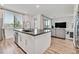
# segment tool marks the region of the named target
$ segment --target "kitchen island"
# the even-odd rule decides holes
[[[15,31],[15,43],[17,43],[19,47],[20,46],[26,53],[31,54],[41,54],[45,52],[50,46],[51,42],[51,30],[37,30],[25,31],[22,29],[17,29],[13,30]]]

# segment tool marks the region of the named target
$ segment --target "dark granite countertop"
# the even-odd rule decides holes
[[[50,29],[40,30],[33,30],[33,29],[29,31],[31,32],[27,32],[22,29],[15,29],[14,31],[20,32],[25,34],[29,34],[30,35],[35,36],[43,34],[50,32],[52,31]]]

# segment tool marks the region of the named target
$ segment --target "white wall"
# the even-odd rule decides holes
[[[53,26],[55,26],[55,22],[66,22],[67,23],[66,26],[67,26],[66,31],[73,32],[73,28],[74,30],[73,26],[74,24],[73,15],[69,16],[59,17],[53,18],[52,23]],[[72,39],[69,37],[70,36],[66,34],[66,38],[68,39]]]
[[[39,15],[36,15],[36,19],[37,23],[35,24],[38,30],[39,29],[43,29],[44,25],[43,27],[43,16],[41,14],[37,14]]]
[[[30,15],[24,15],[23,23],[23,27],[26,29],[30,28],[31,26],[31,29],[34,29],[34,17]],[[29,25],[27,24],[29,21]]]

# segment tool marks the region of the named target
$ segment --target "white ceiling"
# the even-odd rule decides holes
[[[54,16],[67,15],[73,14],[74,5],[72,4],[42,4],[41,3],[40,8],[36,8],[36,4],[6,4],[3,6],[9,9],[10,9],[24,13],[27,13],[32,15],[43,14],[48,16],[52,16],[50,17]]]

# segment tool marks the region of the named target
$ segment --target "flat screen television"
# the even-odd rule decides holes
[[[59,23],[55,23],[55,28],[66,28],[66,22],[57,22]]]

